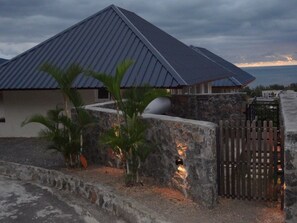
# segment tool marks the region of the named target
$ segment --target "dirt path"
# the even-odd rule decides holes
[[[87,170],[82,171],[78,170],[63,170],[65,173],[72,174],[91,182],[103,184],[113,188],[115,192],[138,201],[143,205],[165,217],[170,222],[178,223],[182,222],[187,223],[231,223],[280,223],[284,222],[284,217],[283,213],[275,203],[256,201],[249,201],[226,199],[220,198],[218,206],[214,209],[210,210],[199,205],[186,198],[178,191],[169,188],[157,186],[151,179],[147,178],[143,179],[144,186],[130,187],[123,186],[123,174],[122,170],[108,167],[91,167]]]

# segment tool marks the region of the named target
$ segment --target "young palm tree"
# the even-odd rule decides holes
[[[72,161],[71,157],[79,151],[79,141],[76,139],[78,134],[76,126],[68,117],[63,114],[63,109],[56,107],[56,109],[50,110],[47,113],[47,115],[43,115],[37,114],[32,116],[24,121],[21,126],[23,126],[29,123],[37,123],[41,124],[47,128],[40,131],[39,136],[45,139],[50,142],[49,146],[46,148],[59,152],[63,155],[65,162],[67,166],[72,166]],[[69,135],[71,136],[72,140],[69,140]]]
[[[120,123],[119,110],[122,110],[124,105],[121,93],[121,83],[127,71],[133,63],[133,61],[131,60],[125,60],[119,64],[116,68],[116,72],[115,75],[111,75],[99,72],[90,71],[90,70],[86,72],[87,74],[88,75],[100,81],[107,89],[110,93],[112,97],[112,98],[115,102],[118,113],[117,112],[118,119],[118,123]]]
[[[140,117],[144,110],[151,101],[160,96],[168,96],[165,90],[153,89],[147,86],[134,87],[126,91],[124,99],[122,98],[121,91],[121,83],[128,69],[134,63],[130,60],[125,60],[117,66],[115,75],[111,75],[89,71],[88,74],[102,82],[111,94],[116,104],[118,112],[118,125],[107,132],[101,139],[106,144],[112,147],[115,152],[119,154],[124,154],[123,160],[126,164],[126,183],[130,185],[139,182],[138,172],[141,164],[150,152],[145,139],[145,132],[147,128]],[[120,109],[122,112],[124,121],[120,122],[119,111]]]
[[[46,63],[41,66],[40,69],[48,74],[56,81],[64,99],[64,109],[60,109],[50,110],[47,114],[47,116],[39,115],[35,115],[23,122],[22,126],[33,122],[43,124],[47,128],[41,131],[40,136],[51,142],[50,148],[60,152],[64,155],[66,163],[70,162],[70,166],[74,166],[74,163],[78,163],[82,152],[83,144],[83,132],[85,128],[94,122],[94,120],[87,111],[82,108],[84,104],[82,99],[78,91],[72,87],[73,83],[79,74],[83,73],[83,69],[78,65],[73,64],[65,70],[62,70],[51,64]],[[76,121],[71,119],[70,102],[73,106],[76,114]]]
[[[62,93],[64,101],[64,111],[67,117],[71,117],[70,107],[69,105],[70,101],[72,103],[74,107],[79,107],[83,105],[83,101],[80,95],[77,90],[72,88],[73,83],[78,76],[79,74],[83,73],[83,69],[79,65],[75,64],[70,65],[66,70],[59,69],[59,68],[53,65],[48,63],[44,63],[40,68],[41,71],[45,72],[49,75],[55,80],[58,85],[59,88]]]

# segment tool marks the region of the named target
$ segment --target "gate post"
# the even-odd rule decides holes
[[[220,151],[221,147],[220,138],[221,140],[220,130],[222,127],[222,120],[220,120],[219,124],[216,128],[216,138],[217,154],[217,191],[219,196],[221,193],[221,186],[220,188],[221,176],[220,172],[221,166],[220,160],[221,158],[221,153]]]

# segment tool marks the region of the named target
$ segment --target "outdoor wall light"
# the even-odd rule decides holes
[[[175,162],[177,166],[182,165],[183,165],[183,159],[179,157],[175,159],[177,160]]]

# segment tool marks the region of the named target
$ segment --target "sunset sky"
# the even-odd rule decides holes
[[[229,61],[241,66],[297,65],[297,0],[291,0],[202,0],[161,0],[157,1],[137,0],[117,0],[111,1],[103,0],[0,0],[0,57],[9,59],[47,39],[72,25],[112,4],[119,6],[134,12],[188,45],[193,45],[206,48]]]

